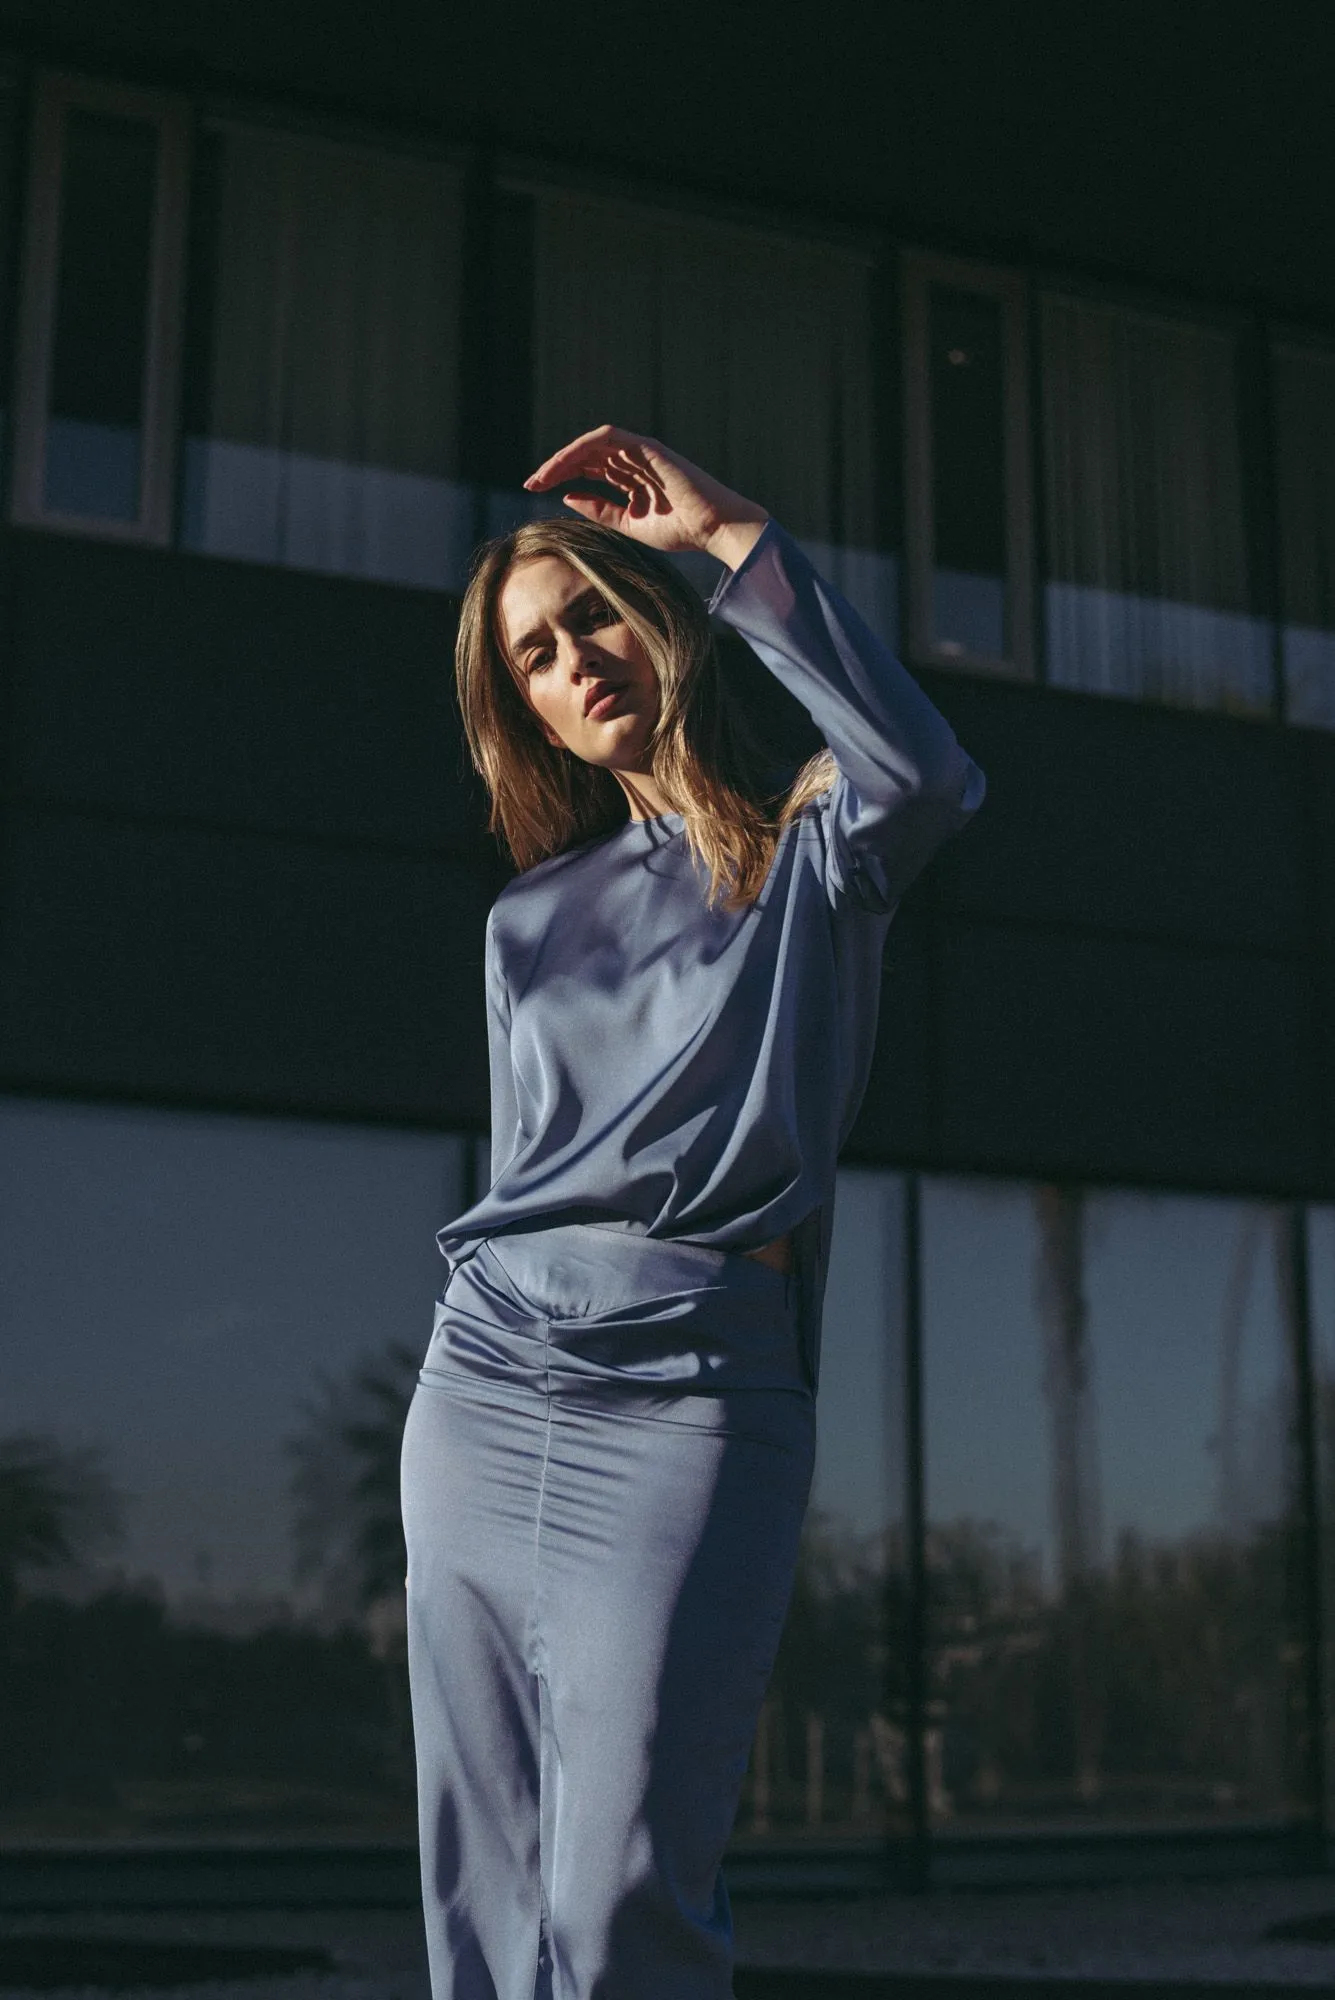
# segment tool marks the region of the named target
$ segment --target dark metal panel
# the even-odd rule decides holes
[[[1308,809],[1307,825],[1310,831],[1311,879],[1307,884],[1314,949],[1328,960],[1335,960],[1335,733],[1296,728],[1291,732],[1303,753],[1305,769],[1305,799]]]
[[[269,93],[311,112],[397,122],[428,136],[519,148],[580,168],[873,221],[961,251],[984,245],[1253,298],[1269,295],[1290,310],[1335,311],[1332,262],[1313,247],[1325,243],[1335,172],[1328,135],[1331,28],[1323,9],[1306,9],[1300,32],[1260,3],[1231,12],[1225,28],[1212,10],[1096,8],[870,8],[854,0],[779,0],[764,13],[682,0],[675,7],[638,10],[634,36],[607,6],[564,11],[531,0],[467,9],[400,0],[372,9],[343,0],[234,0],[226,7],[185,0],[166,10],[135,0],[97,8],[87,0],[2,0],[0,26],[15,49],[181,87]],[[598,117],[578,115],[596,78]]]
[[[482,991],[482,932],[490,891],[483,877],[463,863],[442,858],[344,853],[263,838],[128,826],[87,818],[26,811],[16,816],[8,850],[7,915],[0,964],[0,1075],[7,1086],[476,1126],[487,1120],[487,1083]]]
[[[430,845],[478,842],[483,821],[482,798],[467,770],[453,697],[454,603],[439,594],[203,557],[138,550],[42,533],[11,535],[15,746],[11,768],[21,789],[46,798],[133,813],[284,830],[343,839]]]
[[[1304,951],[1308,943],[1303,814],[1304,761],[1293,733],[1270,725],[1107,698],[962,681],[931,675],[930,690],[988,776],[988,796],[973,825],[932,864],[943,903],[959,912],[1284,952]],[[1335,744],[1314,745],[1335,790]]]
[[[1318,1040],[1311,978],[1302,962],[1125,940],[951,921],[943,944],[944,1086],[942,1152],[947,1160],[1021,1174],[1272,1192],[1325,1192],[1319,1100],[1314,1089]]]
[[[843,1155],[849,1162],[904,1163],[931,1157],[936,1086],[931,988],[930,931],[926,899],[915,890],[892,922],[885,953],[876,1048],[862,1106]]]

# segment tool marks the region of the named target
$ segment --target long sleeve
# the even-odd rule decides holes
[[[496,940],[493,908],[487,921],[484,960],[491,1105],[491,1179],[494,1184],[517,1150],[519,1141],[519,1120],[510,1047],[510,1005]]]
[[[823,804],[828,817],[826,888],[832,901],[848,896],[869,910],[891,910],[943,840],[967,822],[985,797],[984,773],[958,743],[950,726],[917,683],[841,594],[819,575],[795,541],[771,519],[744,562],[722,579],[708,609],[735,630],[809,713],[834,755],[839,777]]]

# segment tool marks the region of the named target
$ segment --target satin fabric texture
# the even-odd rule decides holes
[[[705,879],[676,811],[632,822],[526,869],[503,889],[488,917],[484,959],[491,1089],[492,1181],[477,1203],[438,1232],[439,1248],[452,1263],[477,1239],[574,1223],[612,1222],[654,1238],[746,1251],[802,1227],[832,1204],[837,1157],[862,1101],[875,1043],[885,937],[901,897],[938,847],[968,822],[984,796],[985,776],[912,676],[776,522],[769,521],[746,561],[726,577],[710,606],[805,707],[835,755],[834,781],[784,827],[760,897],[742,909],[707,903]],[[827,1230],[802,1265],[804,1333],[817,1369]]]
[[[814,1399],[793,1278],[742,1255],[579,1224],[490,1238],[450,1273],[405,1428],[401,1481],[408,1548],[408,1630],[426,1924],[434,2000],[725,2000],[731,1992],[732,1928],[721,1864],[789,1600],[814,1459]]]

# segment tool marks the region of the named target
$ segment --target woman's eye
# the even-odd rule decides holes
[[[530,656],[527,663],[527,670],[529,674],[542,670],[551,664],[552,655],[548,652],[544,651]]]

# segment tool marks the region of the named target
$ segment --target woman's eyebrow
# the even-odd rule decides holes
[[[600,604],[604,601],[596,586],[591,584],[577,594],[561,607],[560,617],[582,612],[596,603]],[[513,654],[516,659],[545,637],[548,627],[544,624],[532,629],[517,640],[513,647]]]

